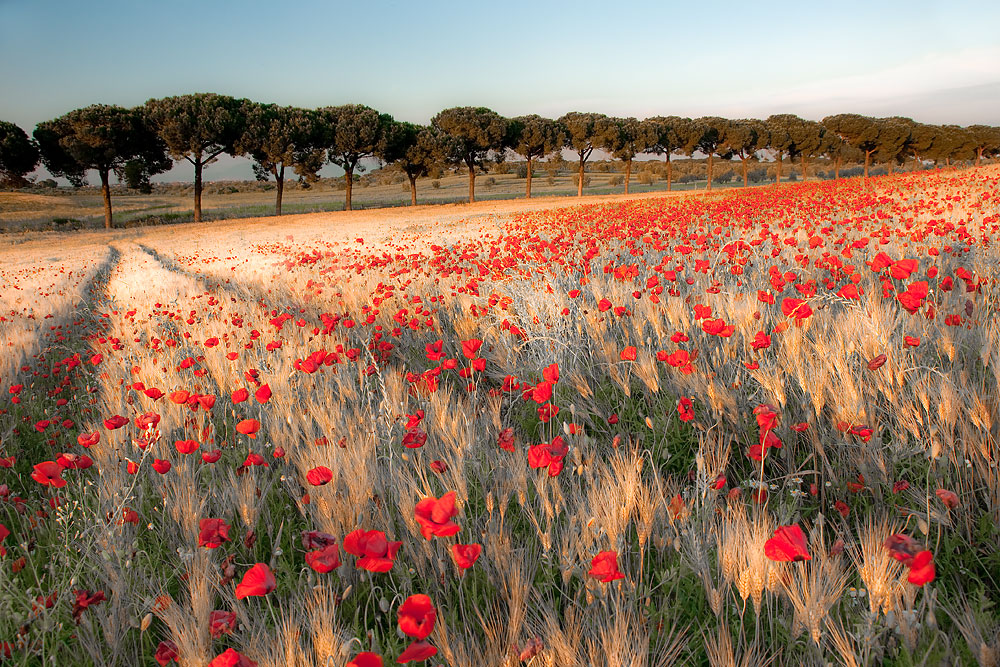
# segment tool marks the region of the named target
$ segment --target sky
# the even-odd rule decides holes
[[[151,98],[195,92],[213,92],[302,107],[363,103],[410,122],[427,123],[438,110],[453,106],[486,106],[506,116],[536,113],[554,118],[568,111],[590,111],[641,118],[653,115],[765,117],[773,113],[795,113],[815,120],[838,112],[909,116],[920,122],[1000,125],[1000,2],[950,1],[731,2],[509,0],[498,2],[391,1],[385,0],[262,2],[255,0],[0,0],[0,117],[31,132],[36,123],[92,103],[138,105]],[[227,159],[205,170],[206,179],[253,178],[248,161]],[[184,162],[158,180],[190,180],[191,166]]]

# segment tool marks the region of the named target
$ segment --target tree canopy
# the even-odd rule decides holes
[[[727,160],[732,155],[723,139],[729,123],[726,119],[719,117],[702,117],[693,121],[689,133],[689,141],[697,136],[697,140],[694,144],[695,149],[707,155],[707,189],[712,190],[713,172],[713,157],[717,154]]]
[[[593,113],[570,112],[561,117],[558,121],[565,131],[565,147],[571,149],[577,153],[579,160],[578,187],[578,196],[582,196],[585,177],[585,164],[595,149],[607,143],[609,133],[613,131],[610,119],[605,114]]]
[[[394,122],[389,129],[387,140],[376,157],[387,162],[396,164],[409,179],[412,206],[417,205],[416,183],[417,179],[429,175],[440,168],[445,160],[445,146],[438,131],[431,127],[423,126],[407,122]]]
[[[194,216],[196,223],[201,221],[202,172],[204,168],[224,152],[235,156],[239,152],[236,147],[244,134],[249,106],[246,100],[210,93],[200,93],[149,100],[146,107],[171,156],[176,160],[185,159],[194,166]]]
[[[282,198],[287,167],[291,167],[300,178],[308,182],[314,182],[318,177],[317,173],[325,160],[324,150],[316,145],[317,125],[314,112],[294,107],[286,107],[270,104],[247,103],[246,108],[246,121],[245,130],[235,146],[237,152],[250,156],[253,161],[253,170],[257,179],[264,181],[274,176],[276,183],[275,215],[281,215]]]
[[[388,132],[393,121],[391,116],[377,111],[365,105],[353,104],[318,109],[317,113],[322,131],[329,161],[344,169],[346,186],[345,201],[345,210],[352,210],[353,177],[355,172],[364,170],[361,160],[372,157],[384,148]]]
[[[721,150],[740,159],[744,186],[748,185],[748,178],[747,163],[758,151],[767,147],[769,139],[769,135],[765,123],[756,119],[730,120],[726,125],[722,134],[720,145]]]
[[[76,185],[83,184],[87,170],[96,170],[100,178],[104,201],[105,227],[112,227],[112,213],[110,193],[110,173],[114,172],[123,178],[126,165],[130,160],[141,160],[147,173],[158,173],[169,168],[170,163],[166,156],[166,147],[154,130],[143,110],[104,105],[94,105],[72,111],[54,120],[40,123],[33,134],[39,146],[43,163],[52,174],[65,177]]]
[[[527,173],[526,198],[531,198],[532,166],[533,161],[561,149],[566,140],[565,133],[561,125],[556,121],[536,115],[527,115],[514,118],[509,121],[508,130],[507,145],[516,153],[524,157],[527,162]]]
[[[482,169],[491,152],[498,152],[504,149],[504,143],[508,136],[506,120],[494,111],[484,107],[455,107],[441,111],[432,120],[430,124],[446,135],[446,157],[452,164],[463,164],[469,169],[469,203],[475,202],[475,171],[477,167]]]
[[[645,119],[643,123],[647,125],[654,137],[648,151],[658,155],[663,154],[667,165],[667,188],[669,192],[672,188],[672,163],[670,159],[671,154],[677,152],[689,155],[695,150],[694,145],[697,139],[694,132],[690,130],[692,123],[691,119],[674,116],[658,116]]]
[[[628,195],[632,163],[637,154],[647,151],[654,143],[656,138],[651,128],[643,124],[635,118],[611,118],[608,129],[601,147],[614,157],[623,161],[626,169],[625,174],[624,192]]]
[[[40,157],[38,147],[18,125],[4,121],[0,121],[0,184],[22,187],[28,183],[25,177],[37,167]]]

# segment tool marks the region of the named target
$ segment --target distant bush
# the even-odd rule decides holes
[[[431,181],[431,185],[433,189],[440,189],[441,185],[440,181],[436,179],[435,179]]]
[[[694,182],[701,180],[697,175],[691,174],[685,174],[675,179],[675,182],[683,184]]]
[[[624,176],[615,174],[609,180],[609,186],[613,187],[618,186],[624,183]]]
[[[657,180],[657,175],[651,170],[643,170],[638,176],[638,183],[645,185],[650,185],[654,184]]]
[[[526,179],[528,172],[528,168],[526,163],[519,163],[516,168],[515,173],[518,178],[522,179]]]
[[[713,182],[722,184],[726,184],[730,183],[735,179],[736,175],[734,170],[731,169],[714,176]]]
[[[756,168],[748,171],[747,177],[749,182],[755,183],[760,183],[769,180],[768,172],[766,168]]]
[[[583,185],[585,188],[590,186],[591,181],[591,177],[586,175],[585,174]],[[573,175],[573,180],[574,186],[579,187],[579,173]]]
[[[60,217],[58,218],[53,218],[52,222],[55,228],[62,230],[78,230],[83,228],[84,224],[81,220],[74,218],[66,218]]]
[[[492,190],[496,186],[497,182],[495,177],[490,176],[484,180],[484,185],[487,190]]]
[[[55,189],[58,185],[54,179],[48,178],[40,181],[36,184],[39,187],[49,189]]]

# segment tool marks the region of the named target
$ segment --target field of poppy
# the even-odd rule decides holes
[[[1000,320],[999,313],[1000,167],[764,187],[689,197],[618,199],[440,224],[373,226],[361,237],[328,216],[131,231],[0,250],[0,665],[365,666],[402,663],[459,666],[1000,664]]]

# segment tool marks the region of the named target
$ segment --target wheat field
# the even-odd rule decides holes
[[[399,661],[462,666],[1000,664],[1000,473],[999,166],[701,193],[481,202],[465,206],[325,213],[164,227],[0,238],[0,631],[1,665],[359,666]]]

